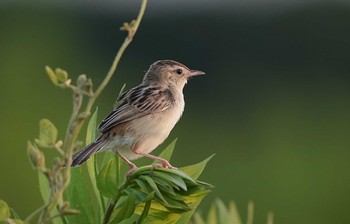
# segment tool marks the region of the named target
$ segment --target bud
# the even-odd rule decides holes
[[[68,78],[68,73],[64,70],[60,68],[56,68],[55,71],[57,78],[59,82],[64,83]]]
[[[67,216],[71,215],[75,215],[80,214],[80,211],[76,209],[70,208],[68,208],[66,209],[62,211],[61,210],[61,214]]]
[[[80,74],[77,80],[77,84],[78,88],[82,89],[83,91],[85,87],[87,82],[87,78],[85,74],[81,74],[81,76]]]
[[[86,87],[86,92],[91,96],[95,95],[94,94],[93,91],[93,84],[91,79],[90,78],[87,80]]]
[[[34,145],[29,141],[28,140],[27,147],[27,153],[30,161],[33,167],[34,168],[35,168],[42,171],[45,170],[46,170],[45,161],[45,157],[43,153]]]
[[[45,69],[47,74],[54,85],[57,85],[58,83],[58,79],[54,71],[48,66],[46,66]]]

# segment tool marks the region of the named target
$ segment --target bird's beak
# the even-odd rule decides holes
[[[198,75],[203,75],[206,73],[201,71],[195,70],[191,70],[189,76],[187,77],[200,76]]]

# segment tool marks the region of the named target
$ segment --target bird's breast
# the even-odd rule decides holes
[[[159,141],[163,142],[180,118],[184,110],[184,104],[185,106],[184,100],[182,95],[175,98],[175,102],[172,106],[165,110],[161,112],[150,114],[140,118],[133,121],[133,126],[136,125],[138,130],[143,130],[140,134],[144,137],[155,136],[159,136]]]

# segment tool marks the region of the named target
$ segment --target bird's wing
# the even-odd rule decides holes
[[[118,105],[101,123],[98,128],[99,131],[103,133],[114,127],[119,124],[141,117],[149,114],[161,112],[167,109],[173,105],[175,100],[173,94],[169,89],[160,87],[149,87],[142,85],[140,85],[122,94],[118,100]]]

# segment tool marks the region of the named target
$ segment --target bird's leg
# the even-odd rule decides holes
[[[126,176],[128,176],[134,172],[138,167],[124,156],[117,151],[119,150],[115,150],[115,153],[123,160],[124,160],[131,169],[126,173]]]
[[[176,167],[173,167],[168,161],[164,159],[150,154],[138,152],[136,151],[132,151],[136,154],[144,156],[151,159],[160,161],[162,163],[160,164],[156,164],[153,166],[157,167],[161,166],[162,167],[172,169],[176,169]]]

